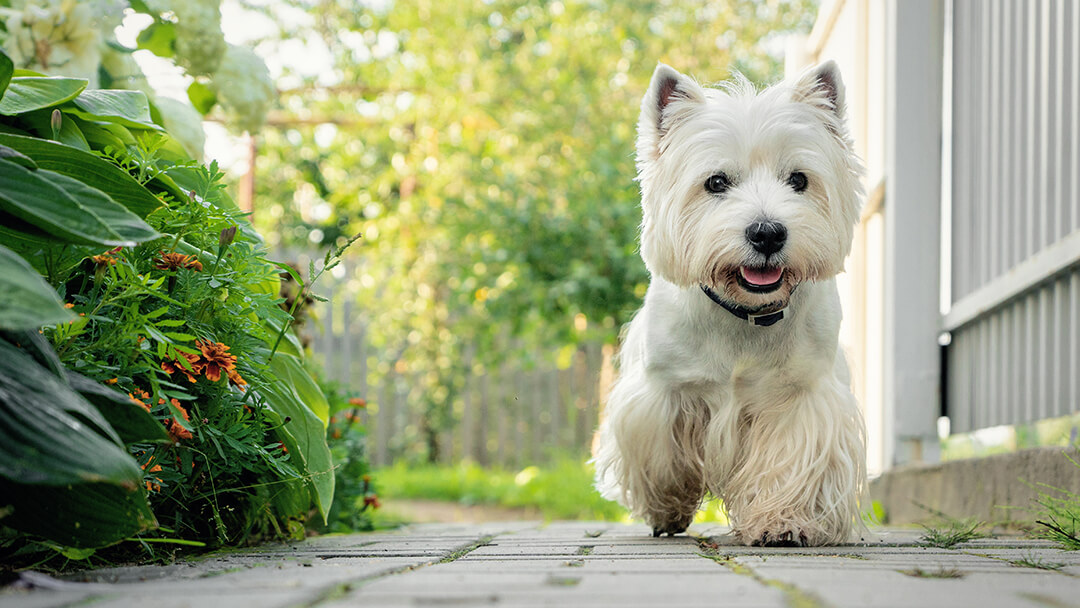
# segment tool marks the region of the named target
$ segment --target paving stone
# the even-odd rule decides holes
[[[1066,552],[1047,542],[1003,536],[978,540],[949,549],[920,546],[918,530],[901,530],[873,536],[870,541],[837,547],[809,548],[746,547],[734,542],[725,527],[691,526],[690,535],[654,538],[647,526],[593,522],[513,523],[505,524],[434,524],[408,527],[399,531],[327,537],[217,553],[172,565],[111,568],[59,577],[25,574],[22,589],[11,587],[0,590],[2,608],[46,608],[83,604],[113,608],[245,607],[286,608],[305,606],[491,606],[529,608],[536,606],[582,607],[709,606],[726,605],[776,607],[795,605],[830,607],[970,606],[981,608],[1003,606],[1080,607],[1080,552]],[[1059,571],[1017,566],[1017,562],[1064,564]]]
[[[920,606],[939,606],[985,608],[989,606],[1077,606],[1080,595],[1080,580],[1057,573],[1040,571],[1024,572],[1020,569],[987,565],[960,554],[949,560],[944,555],[908,569],[909,573],[902,573],[895,563],[871,561],[848,560],[842,563],[815,558],[765,558],[754,556],[736,558],[737,562],[762,579],[791,586],[818,598],[826,605],[840,608],[873,606],[882,608]],[[1042,597],[1041,603],[1032,597]]]

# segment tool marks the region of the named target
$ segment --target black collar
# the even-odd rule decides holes
[[[746,320],[750,325],[759,326],[770,326],[784,318],[784,313],[786,307],[770,313],[764,314],[755,314],[752,310],[728,302],[723,299],[710,288],[704,284],[700,284],[702,291],[714,302],[739,319]]]

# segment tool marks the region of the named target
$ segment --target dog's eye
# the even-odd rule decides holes
[[[808,178],[804,173],[796,171],[790,174],[786,182],[798,193],[805,191],[808,185]]]
[[[711,176],[707,179],[704,185],[706,190],[715,194],[721,194],[730,188],[732,184],[730,178],[725,174],[719,173]]]

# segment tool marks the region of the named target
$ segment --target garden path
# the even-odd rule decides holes
[[[85,605],[102,607],[256,607],[434,606],[579,607],[711,606],[873,607],[938,606],[963,607],[1049,607],[1080,606],[1080,552],[1064,552],[1048,542],[1000,536],[972,541],[947,549],[921,546],[916,531],[899,531],[870,535],[859,544],[821,549],[743,547],[734,545],[722,527],[693,526],[691,536],[652,538],[645,526],[598,522],[509,522],[474,524],[416,524],[395,531],[314,538],[305,541],[216,554],[172,565],[104,569],[61,579],[25,572],[19,581],[0,592],[0,605],[9,608]]]

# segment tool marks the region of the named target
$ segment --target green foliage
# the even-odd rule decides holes
[[[16,563],[36,553],[82,559],[120,541],[135,540],[115,553],[137,557],[155,543],[181,545],[234,544],[265,537],[302,534],[302,522],[313,516],[325,519],[334,494],[333,463],[325,435],[330,406],[303,364],[302,351],[275,353],[293,321],[278,294],[278,265],[265,259],[264,244],[226,193],[217,166],[194,163],[151,116],[155,115],[142,92],[82,90],[87,81],[21,76],[0,93],[0,106],[10,113],[0,119],[0,284],[3,288],[0,329],[25,331],[0,336],[0,526],[0,554]],[[342,251],[339,247],[322,260],[332,268]],[[325,268],[312,268],[313,281]]]
[[[941,511],[916,503],[921,508],[932,514],[937,520],[929,524],[920,524],[926,532],[919,539],[927,546],[949,549],[964,542],[987,537],[987,533],[982,530],[985,526],[985,522],[972,518],[957,519],[949,516]]]
[[[383,497],[432,499],[472,504],[489,504],[507,507],[535,507],[550,519],[621,520],[626,518],[626,511],[617,504],[600,497],[592,487],[593,473],[590,466],[578,459],[561,458],[549,467],[530,466],[518,472],[484,468],[469,462],[454,466],[425,465],[409,466],[400,463],[376,472]]]
[[[1036,536],[1058,543],[1063,548],[1069,550],[1080,550],[1080,494],[1072,491],[1043,484],[1033,486],[1039,495],[1035,500],[1036,506]],[[1080,467],[1080,463],[1075,457],[1076,447],[1071,454],[1067,452],[1063,455],[1075,466]]]
[[[327,435],[335,468],[335,486],[334,499],[324,526],[314,526],[317,531],[340,532],[373,530],[372,511],[380,506],[372,480],[366,450],[367,435],[359,414],[360,410],[366,407],[366,402],[363,398],[350,396],[336,383],[322,382],[321,386],[329,402],[331,415],[327,431]]]
[[[784,33],[809,30],[814,14],[811,0],[706,2],[496,0],[492,2],[397,2],[384,9],[326,2],[310,9],[319,16],[308,26],[289,25],[281,30],[290,41],[319,36],[335,57],[333,77],[343,84],[324,86],[312,75],[286,72],[284,79],[301,85],[282,91],[282,107],[303,109],[293,124],[261,134],[256,219],[272,243],[300,247],[338,242],[345,234],[364,233],[364,260],[355,273],[380,365],[370,367],[378,378],[397,372],[408,377],[408,400],[422,424],[420,457],[440,458],[439,431],[455,424],[466,369],[478,373],[508,360],[529,368],[539,352],[589,340],[611,343],[643,297],[648,275],[636,251],[640,216],[633,153],[634,127],[643,93],[658,59],[707,81],[720,80],[737,68],[755,80],[770,81],[780,76],[781,58],[765,53]]]
[[[56,293],[28,263],[9,249],[0,245],[0,329],[12,330],[37,328],[42,325],[72,321],[73,315],[64,308]]]

